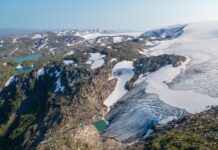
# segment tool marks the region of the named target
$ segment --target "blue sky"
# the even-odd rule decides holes
[[[61,29],[72,28],[83,29],[88,28],[111,29],[121,29],[144,30],[169,25],[193,22],[201,21],[218,20],[218,0],[0,0],[0,28],[48,29]]]

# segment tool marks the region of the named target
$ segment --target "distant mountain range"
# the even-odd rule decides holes
[[[51,29],[53,30],[45,29],[26,29],[10,28],[0,28],[0,36],[7,35],[5,36],[12,35],[18,35],[16,36],[23,35],[27,35],[32,34],[38,32],[59,31],[66,30],[70,30],[72,31],[77,29]],[[110,32],[122,33],[126,33],[129,32],[127,33],[134,32],[139,32],[141,31],[131,30],[127,30],[121,29],[123,30],[104,30]],[[82,29],[79,31],[96,31],[100,29],[98,29]]]
[[[0,28],[0,36],[7,35],[19,35],[17,36],[22,35],[31,34],[35,32],[40,32],[41,30],[26,29],[22,29],[10,28]]]

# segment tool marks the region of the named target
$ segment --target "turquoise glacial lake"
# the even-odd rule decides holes
[[[16,67],[16,72],[20,72],[29,71],[33,70],[35,68],[32,66],[25,66],[27,67],[17,68]]]
[[[33,60],[38,60],[41,56],[42,58],[42,54],[31,54],[33,55],[28,55],[23,57],[15,58],[13,58],[13,62],[14,61],[18,63],[23,63],[24,61]]]
[[[106,121],[102,120],[98,120],[100,121],[95,121],[92,123],[96,128],[99,132],[101,135],[103,133],[107,126],[107,125]]]

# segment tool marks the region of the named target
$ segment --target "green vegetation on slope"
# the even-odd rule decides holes
[[[176,121],[174,121],[166,125],[162,125],[157,127],[154,132],[153,136],[149,138],[144,140],[144,147],[145,149],[154,150],[186,150],[190,149],[195,150],[217,150],[218,148],[218,107],[216,107],[204,112],[191,116],[187,116]]]

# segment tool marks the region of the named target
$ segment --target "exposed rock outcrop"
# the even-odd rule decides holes
[[[0,108],[0,129],[1,133],[0,138],[0,147],[3,149],[34,149],[40,146],[50,143],[50,147],[64,147],[67,149],[71,149],[75,146],[73,141],[71,141],[77,131],[81,126],[90,125],[95,119],[101,119],[107,110],[107,108],[103,105],[103,101],[108,96],[115,86],[116,80],[109,82],[108,79],[111,72],[111,68],[110,64],[102,69],[100,67],[98,71],[93,71],[88,67],[83,65],[78,67],[56,63],[45,66],[37,71],[33,71],[24,75],[16,76],[16,80],[12,82],[0,92],[0,100],[1,104]]]
[[[166,66],[167,65],[173,65],[171,66],[176,67],[180,65],[182,65],[180,64],[186,60],[187,59],[183,56],[181,56],[169,54],[165,54],[163,55],[147,57],[142,58],[135,60],[133,64],[135,69],[134,70],[135,74],[133,78],[129,81],[126,84],[126,89],[130,90],[133,89],[134,85],[134,83],[138,78],[140,74],[147,75],[145,74],[150,73],[156,71],[162,67]]]
[[[160,29],[148,31],[144,33],[140,36],[139,35],[139,39],[142,38],[152,40],[160,40],[173,39],[179,37],[183,32],[183,28],[184,30],[185,25],[177,25],[179,26],[174,26],[162,29]]]

